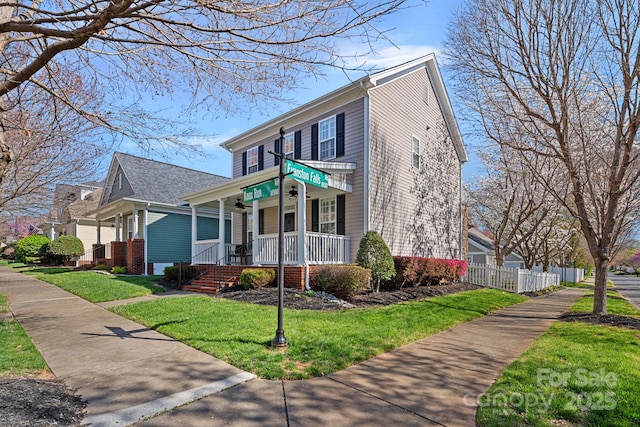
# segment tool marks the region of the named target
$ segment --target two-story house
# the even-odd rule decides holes
[[[354,261],[361,237],[369,230],[379,231],[394,255],[457,258],[461,257],[461,166],[468,158],[435,56],[428,56],[364,77],[224,142],[222,146],[233,154],[233,180],[181,197],[191,205],[194,217],[202,209],[217,209],[220,213],[233,212],[232,241],[243,256],[241,264],[272,265],[277,263],[278,199],[272,189],[279,170],[279,157],[270,154],[282,151],[288,158],[325,173],[327,181],[323,188],[288,175],[285,182],[285,264],[302,267],[328,263],[350,263]],[[221,257],[230,251],[218,242],[193,240],[194,255],[218,244]],[[246,196],[257,189],[258,197]],[[227,257],[227,262],[238,260]]]

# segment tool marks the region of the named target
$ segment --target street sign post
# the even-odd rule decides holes
[[[297,162],[286,159],[286,168],[285,173],[292,176],[294,178],[299,181],[326,189],[328,188],[328,174],[316,169]]]

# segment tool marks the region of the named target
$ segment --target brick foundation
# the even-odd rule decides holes
[[[111,256],[110,260],[107,265],[110,268],[117,266],[127,266],[127,242],[117,241],[112,241],[111,244]]]
[[[305,288],[305,281],[304,266],[290,266],[286,265],[284,269],[285,276],[284,281],[284,287],[293,288],[304,290]],[[253,266],[231,265],[227,266],[216,266],[212,269],[206,266],[201,266],[206,270],[215,271],[215,275],[226,278],[237,277],[239,278],[241,273],[244,269],[250,268],[263,269],[267,268],[273,269],[276,273],[277,278],[278,266]],[[309,269],[310,275],[315,266],[310,266]]]
[[[127,261],[126,265],[128,274],[144,274],[144,239],[132,239],[127,240],[127,248],[128,254]]]

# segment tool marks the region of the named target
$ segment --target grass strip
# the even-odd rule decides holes
[[[480,398],[477,416],[478,425],[482,427],[495,426],[635,426],[640,425],[640,348],[640,331],[615,327],[578,322],[557,322],[544,334],[515,362],[503,371],[492,387]],[[640,316],[640,312],[614,293],[608,299],[608,314]],[[581,297],[569,311],[589,312],[593,304],[593,295]]]
[[[107,275],[92,271],[71,271],[67,268],[38,268],[23,272],[45,282],[50,283],[93,303],[126,299],[162,292],[163,288],[155,284],[160,276],[123,276]]]
[[[46,363],[33,343],[20,324],[12,317],[8,315],[9,311],[5,297],[0,294],[0,375],[12,374],[15,375],[24,375],[38,372],[48,369]]]
[[[507,306],[524,301],[526,297],[496,290],[482,289],[378,308],[335,311],[284,310],[284,327],[289,346],[284,349],[271,348],[270,342],[275,334],[277,314],[276,307],[251,304],[206,297],[187,297],[146,302],[110,308],[113,312],[143,324],[242,369],[268,379],[297,379],[326,375],[393,349]]]

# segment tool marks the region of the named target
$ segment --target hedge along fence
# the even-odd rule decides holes
[[[438,259],[418,257],[414,257],[394,256],[394,263],[396,271],[396,276],[391,280],[385,283],[384,287],[388,289],[398,289],[406,286],[433,285],[437,285],[447,283],[451,283],[459,281],[460,277],[465,275],[468,265],[466,261],[449,259]]]

